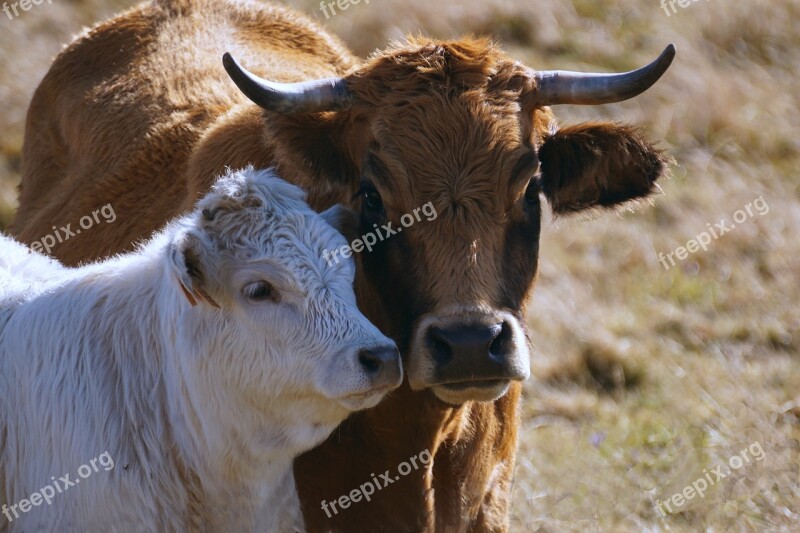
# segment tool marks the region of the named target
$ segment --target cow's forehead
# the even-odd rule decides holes
[[[478,95],[469,97],[438,95],[423,100],[436,101],[436,106],[412,101],[394,117],[383,117],[376,121],[373,133],[376,141],[368,155],[365,176],[374,180],[385,195],[384,200],[388,207],[395,209],[408,209],[429,201],[446,205],[473,207],[484,211],[507,210],[512,200],[523,192],[525,181],[511,183],[516,165],[524,155],[533,149],[525,137],[516,102],[506,102],[499,105],[482,101]]]
[[[368,102],[368,115],[373,143],[371,151],[377,154],[387,176],[380,188],[392,194],[384,200],[404,208],[425,198],[449,197],[456,202],[463,197],[484,197],[483,189],[491,188],[496,196],[493,205],[507,209],[525,183],[510,183],[513,167],[526,151],[532,151],[555,122],[549,109],[526,107],[520,96],[530,89],[529,73],[486,40],[476,39],[449,43],[423,42],[416,48],[386,53],[369,64],[354,85],[358,98]]]
[[[431,88],[439,92],[444,90],[485,87],[494,92],[498,90],[521,92],[529,81],[524,67],[512,60],[489,39],[477,38],[467,38],[454,41],[439,41],[422,38],[409,38],[406,43],[398,43],[376,54],[362,65],[348,80],[348,86],[355,90],[359,99],[375,103],[392,103],[406,98],[411,94]]]

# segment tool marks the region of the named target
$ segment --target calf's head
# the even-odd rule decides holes
[[[400,356],[395,344],[366,319],[357,308],[353,288],[355,266],[351,260],[329,265],[322,259],[323,250],[344,244],[344,238],[322,217],[337,218],[338,207],[320,216],[307,207],[302,190],[275,177],[272,172],[247,170],[223,176],[184,223],[171,244],[171,277],[179,284],[192,307],[185,312],[177,334],[197,379],[204,380],[203,386],[227,388],[253,406],[291,406],[293,416],[302,416],[322,427],[340,422],[349,411],[375,406],[387,391],[400,385],[402,378]]]
[[[556,104],[600,104],[625,100],[647,89],[665,72],[675,53],[671,45],[650,65],[629,73],[605,75],[558,71],[535,71],[509,59],[489,41],[477,39],[446,42],[418,40],[378,53],[346,77],[282,85],[264,80],[241,67],[229,54],[224,57],[224,66],[243,93],[266,110],[267,137],[281,170],[312,186],[308,178],[349,189],[359,213],[355,235],[381,232],[371,251],[358,254],[364,282],[380,296],[381,310],[367,300],[361,304],[385,331],[396,338],[407,359],[408,378],[412,389],[431,389],[441,399],[454,405],[468,400],[492,400],[504,394],[511,382],[529,376],[529,345],[524,324],[525,304],[537,273],[542,198],[557,215],[617,205],[649,195],[665,169],[665,158],[635,127],[611,123],[586,123],[560,128],[549,106]],[[437,215],[431,221],[415,215],[426,204]]]

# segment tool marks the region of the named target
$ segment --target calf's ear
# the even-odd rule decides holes
[[[539,150],[542,189],[554,213],[561,214],[599,207],[609,208],[650,195],[656,189],[656,182],[666,171],[669,158],[658,149],[634,126],[609,123],[585,123],[562,128],[546,136]]]
[[[359,215],[354,211],[340,204],[336,204],[320,214],[323,219],[343,235],[349,243],[359,237]]]
[[[194,307],[199,301],[217,308],[220,307],[207,292],[207,273],[202,260],[204,255],[202,242],[199,237],[188,232],[174,242],[171,247],[169,256],[174,275],[189,303]]]

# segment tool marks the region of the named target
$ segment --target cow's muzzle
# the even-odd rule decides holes
[[[467,311],[455,309],[450,312],[431,314],[423,318],[416,329],[408,367],[409,381],[412,388],[418,390],[430,387],[439,398],[449,403],[457,404],[472,400],[491,401],[505,394],[511,382],[524,380],[530,375],[530,368],[528,344],[523,328],[517,319],[509,313],[500,311]]]

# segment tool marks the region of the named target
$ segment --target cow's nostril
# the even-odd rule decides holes
[[[449,387],[455,384],[472,383],[471,387],[488,387],[501,388],[507,381],[525,379],[529,373],[527,357],[527,351],[516,338],[518,330],[513,317],[505,318],[487,323],[487,318],[452,324],[442,324],[430,325],[423,333],[426,363],[422,368],[430,373],[429,383]]]
[[[489,348],[489,355],[494,358],[501,359],[505,357],[508,353],[510,351],[511,345],[512,330],[508,322],[503,322],[497,335],[492,342]]]
[[[427,338],[432,357],[438,366],[445,366],[456,357],[479,360],[504,358],[508,343],[507,339],[510,335],[510,328],[504,323],[489,325],[462,325],[446,328],[433,326],[428,330]]]
[[[428,331],[427,335],[428,339],[428,343],[434,360],[438,365],[443,365],[449,362],[453,356],[453,351],[451,346],[446,337],[446,333],[436,327],[432,327]]]

